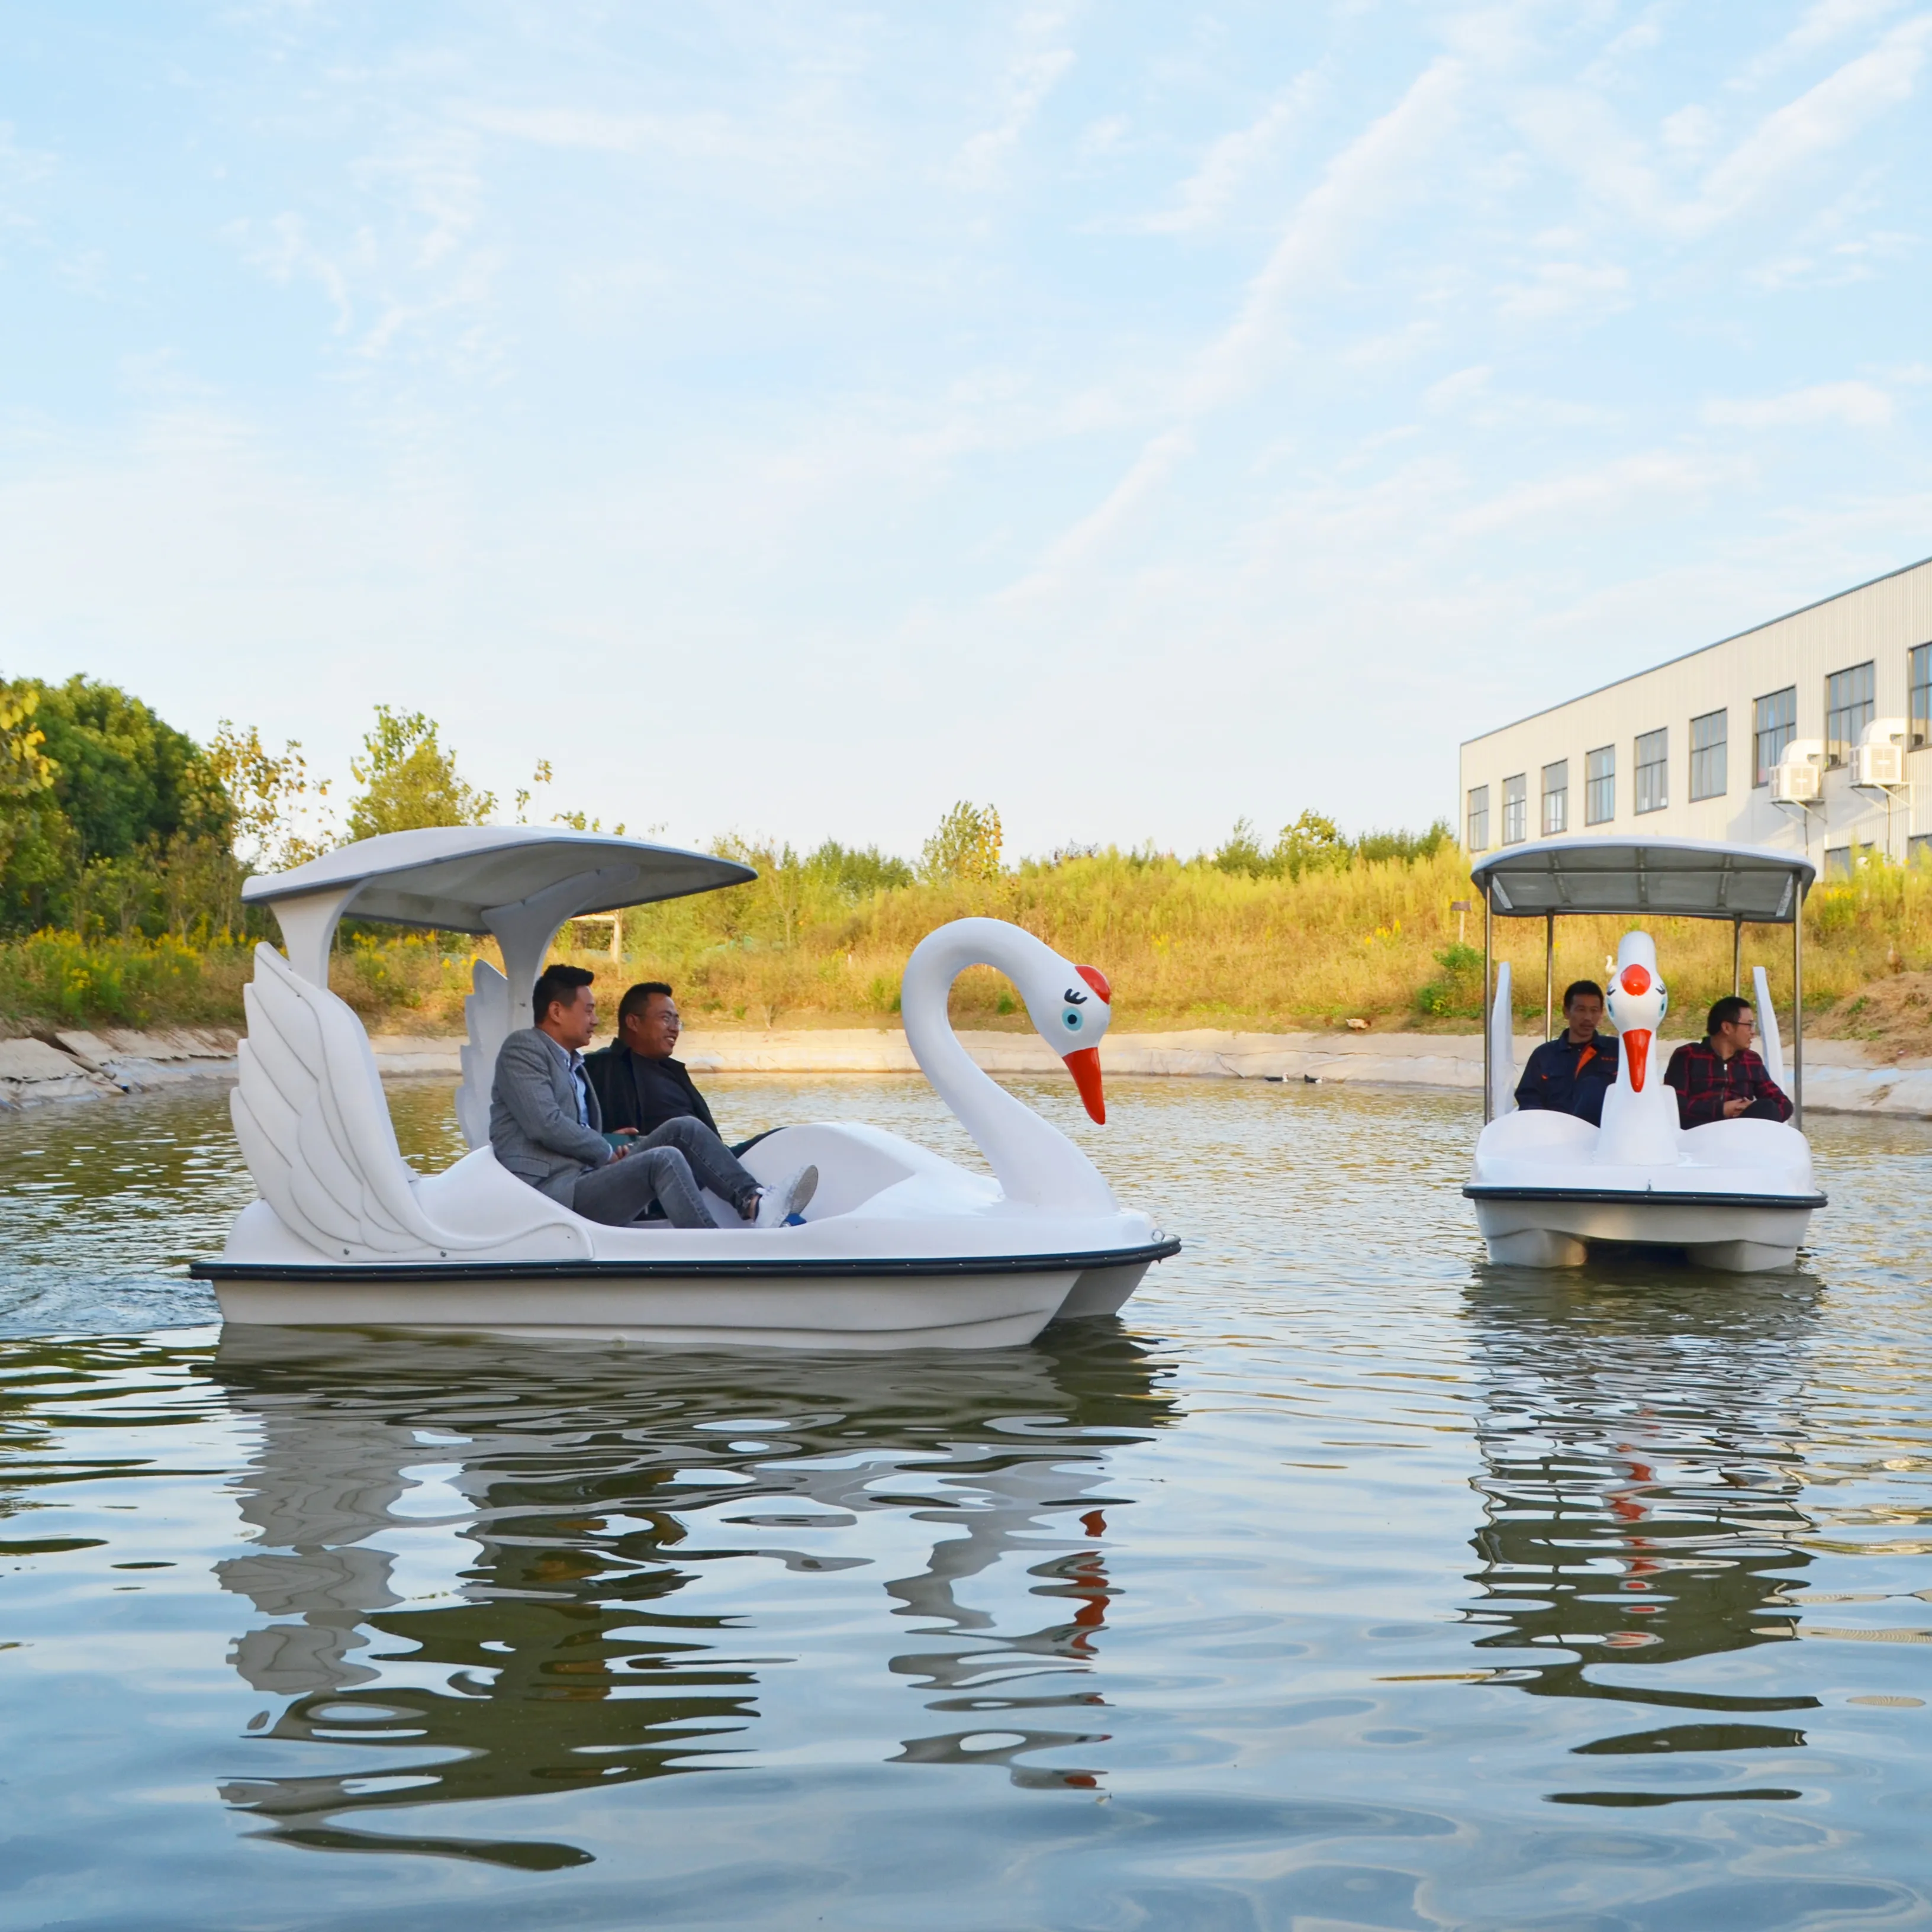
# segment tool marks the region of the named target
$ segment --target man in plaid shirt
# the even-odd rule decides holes
[[[1748,1001],[1733,994],[1719,999],[1709,1010],[1706,1040],[1680,1046],[1673,1054],[1665,1076],[1666,1083],[1677,1090],[1681,1126],[1688,1129],[1724,1119],[1750,1118],[1786,1121],[1793,1113],[1791,1101],[1773,1082],[1751,1044],[1755,1032],[1754,1012]]]

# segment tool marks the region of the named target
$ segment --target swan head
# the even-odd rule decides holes
[[[1111,986],[1097,968],[1076,964],[1052,956],[1016,982],[1036,1031],[1066,1063],[1091,1119],[1104,1124],[1106,1115],[1098,1046],[1111,1018]]]
[[[1631,932],[1620,943],[1616,964],[1606,990],[1606,1007],[1618,1034],[1622,1062],[1633,1090],[1641,1093],[1646,1087],[1650,1046],[1668,1010],[1668,993],[1658,968],[1654,944],[1647,933]]]

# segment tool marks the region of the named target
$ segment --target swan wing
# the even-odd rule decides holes
[[[1490,1030],[1491,1062],[1490,1112],[1492,1118],[1499,1119],[1516,1109],[1514,1092],[1516,1079],[1514,1054],[1512,977],[1509,962],[1498,962],[1495,1000],[1486,1023]]]
[[[488,961],[478,959],[473,965],[472,990],[464,1000],[468,1037],[460,1053],[463,1078],[454,1101],[458,1124],[467,1146],[472,1150],[489,1144],[489,1119],[496,1060],[503,1042],[512,1030],[509,980]]]
[[[339,998],[301,979],[266,944],[256,949],[256,976],[244,992],[250,1032],[238,1051],[239,1076],[230,1111],[244,1159],[261,1193],[290,1228],[325,1252],[367,1259],[399,1256],[423,1248],[476,1246],[437,1227],[418,1202],[416,1178],[401,1157],[373,1055],[359,1021]]]

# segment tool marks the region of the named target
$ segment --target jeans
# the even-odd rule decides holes
[[[650,1133],[631,1142],[628,1153],[578,1178],[568,1202],[574,1212],[601,1223],[620,1226],[639,1220],[656,1200],[673,1226],[682,1228],[711,1228],[717,1226],[698,1190],[706,1186],[741,1213],[756,1195],[759,1184],[711,1130],[692,1116],[673,1118]]]

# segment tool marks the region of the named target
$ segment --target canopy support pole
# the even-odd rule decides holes
[[[1793,1048],[1792,1053],[1794,1124],[1801,1133],[1804,1128],[1802,1018],[1803,988],[1802,934],[1804,898],[1801,890],[1792,920],[1793,943]]]
[[[1546,1042],[1553,1037],[1553,951],[1554,912],[1546,912]]]
[[[1740,916],[1733,920],[1733,995],[1740,995],[1742,989],[1742,929],[1743,921]]]
[[[1485,1126],[1492,1120],[1492,1063],[1490,1003],[1492,994],[1493,910],[1487,883],[1484,885],[1484,988],[1481,1004],[1483,1043],[1483,1107]]]

